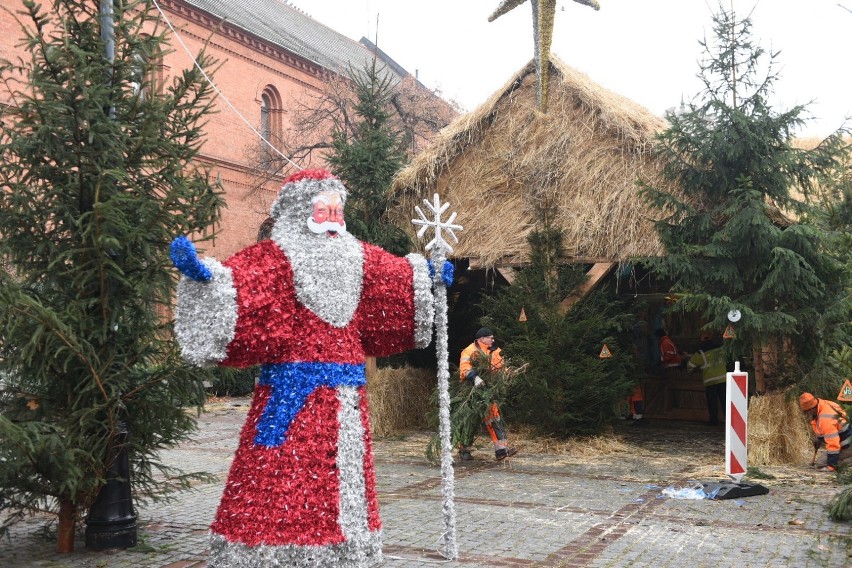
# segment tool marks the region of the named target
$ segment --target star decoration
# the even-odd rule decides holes
[[[549,60],[553,34],[553,30],[556,7],[556,0],[530,0],[533,13],[534,53],[537,78],[537,95],[539,110],[544,113],[547,111],[549,75]],[[496,10],[489,17],[487,21],[491,22],[528,0],[502,0]],[[580,4],[591,7],[597,11],[600,7],[597,0],[573,0]]]
[[[430,209],[434,216],[431,220],[426,217],[423,211],[419,206],[415,206],[415,209],[421,219],[413,219],[411,223],[421,226],[417,233],[417,238],[422,238],[431,226],[435,232],[435,237],[425,246],[426,250],[431,250],[436,247],[439,251],[452,252],[452,248],[443,237],[442,230],[446,231],[455,243],[459,243],[454,231],[463,229],[462,225],[452,224],[456,217],[456,212],[452,212],[450,216],[445,222],[441,220],[441,215],[450,207],[449,203],[441,204],[439,194],[434,194],[432,204],[424,198],[424,204]]]

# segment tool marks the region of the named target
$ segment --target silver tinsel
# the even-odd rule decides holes
[[[208,282],[197,282],[186,277],[181,278],[177,291],[178,298],[175,321],[175,333],[181,348],[182,357],[188,362],[200,366],[212,366],[226,358],[228,345],[234,338],[237,320],[237,311],[236,290],[233,284],[231,270],[212,257],[201,260],[212,273],[212,279]]]

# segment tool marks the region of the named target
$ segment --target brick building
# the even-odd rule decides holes
[[[349,66],[359,69],[376,55],[390,71],[432,103],[440,105],[447,120],[426,129],[434,132],[449,121],[454,113],[450,105],[438,99],[384,53],[365,39],[358,43],[311,19],[308,15],[280,0],[159,0],[159,5],[186,48],[173,36],[170,51],[163,56],[156,78],[156,85],[169,85],[172,76],[193,65],[192,57],[206,44],[208,54],[219,62],[213,80],[222,95],[216,102],[217,113],[210,116],[207,125],[207,138],[199,158],[223,183],[227,204],[215,243],[205,248],[205,253],[224,258],[255,240],[258,229],[287,171],[268,171],[259,164],[260,156],[271,151],[261,141],[258,132],[273,141],[286,129],[299,102],[322,94],[330,82],[344,76]],[[0,58],[15,59],[22,53],[18,45],[22,34],[19,25],[8,11],[0,9]],[[321,157],[314,156],[314,163],[300,162],[299,167],[321,166]]]

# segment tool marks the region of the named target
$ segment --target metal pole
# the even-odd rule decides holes
[[[99,12],[101,23],[101,38],[105,45],[105,57],[110,64],[113,64],[115,59],[115,44],[114,21],[114,0],[100,0],[99,8]],[[115,117],[115,109],[111,105],[107,111],[108,115],[111,119]]]
[[[110,63],[114,63],[115,51],[114,20],[114,11],[113,0],[100,0],[100,5],[99,10],[101,22],[101,37],[105,44],[105,54],[107,59]]]
[[[86,521],[85,540],[87,549],[97,551],[113,548],[131,548],[137,545],[137,517],[133,504],[132,490],[130,482],[130,469],[127,445],[128,430],[124,423],[118,423],[117,435],[110,450],[110,466],[106,474],[107,482],[100,490],[88,513]]]
[[[101,487],[89,510],[86,520],[85,540],[87,549],[98,551],[113,548],[131,548],[137,545],[137,517],[133,504],[132,489],[130,479],[131,474],[127,444],[128,432],[127,426],[123,421],[117,424],[116,436],[111,442],[108,459],[110,464],[106,476],[106,484]],[[105,58],[113,65],[115,58],[114,10],[113,0],[101,0],[99,6],[101,25],[101,37],[105,45]],[[109,118],[114,120],[115,114],[112,104],[107,111]]]

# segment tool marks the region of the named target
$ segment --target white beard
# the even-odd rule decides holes
[[[339,234],[335,237],[283,230],[282,223],[277,223],[272,232],[272,239],[283,250],[290,262],[293,271],[296,296],[300,303],[324,321],[338,328],[344,327],[351,322],[360,301],[363,275],[363,251],[361,243],[349,234]]]

